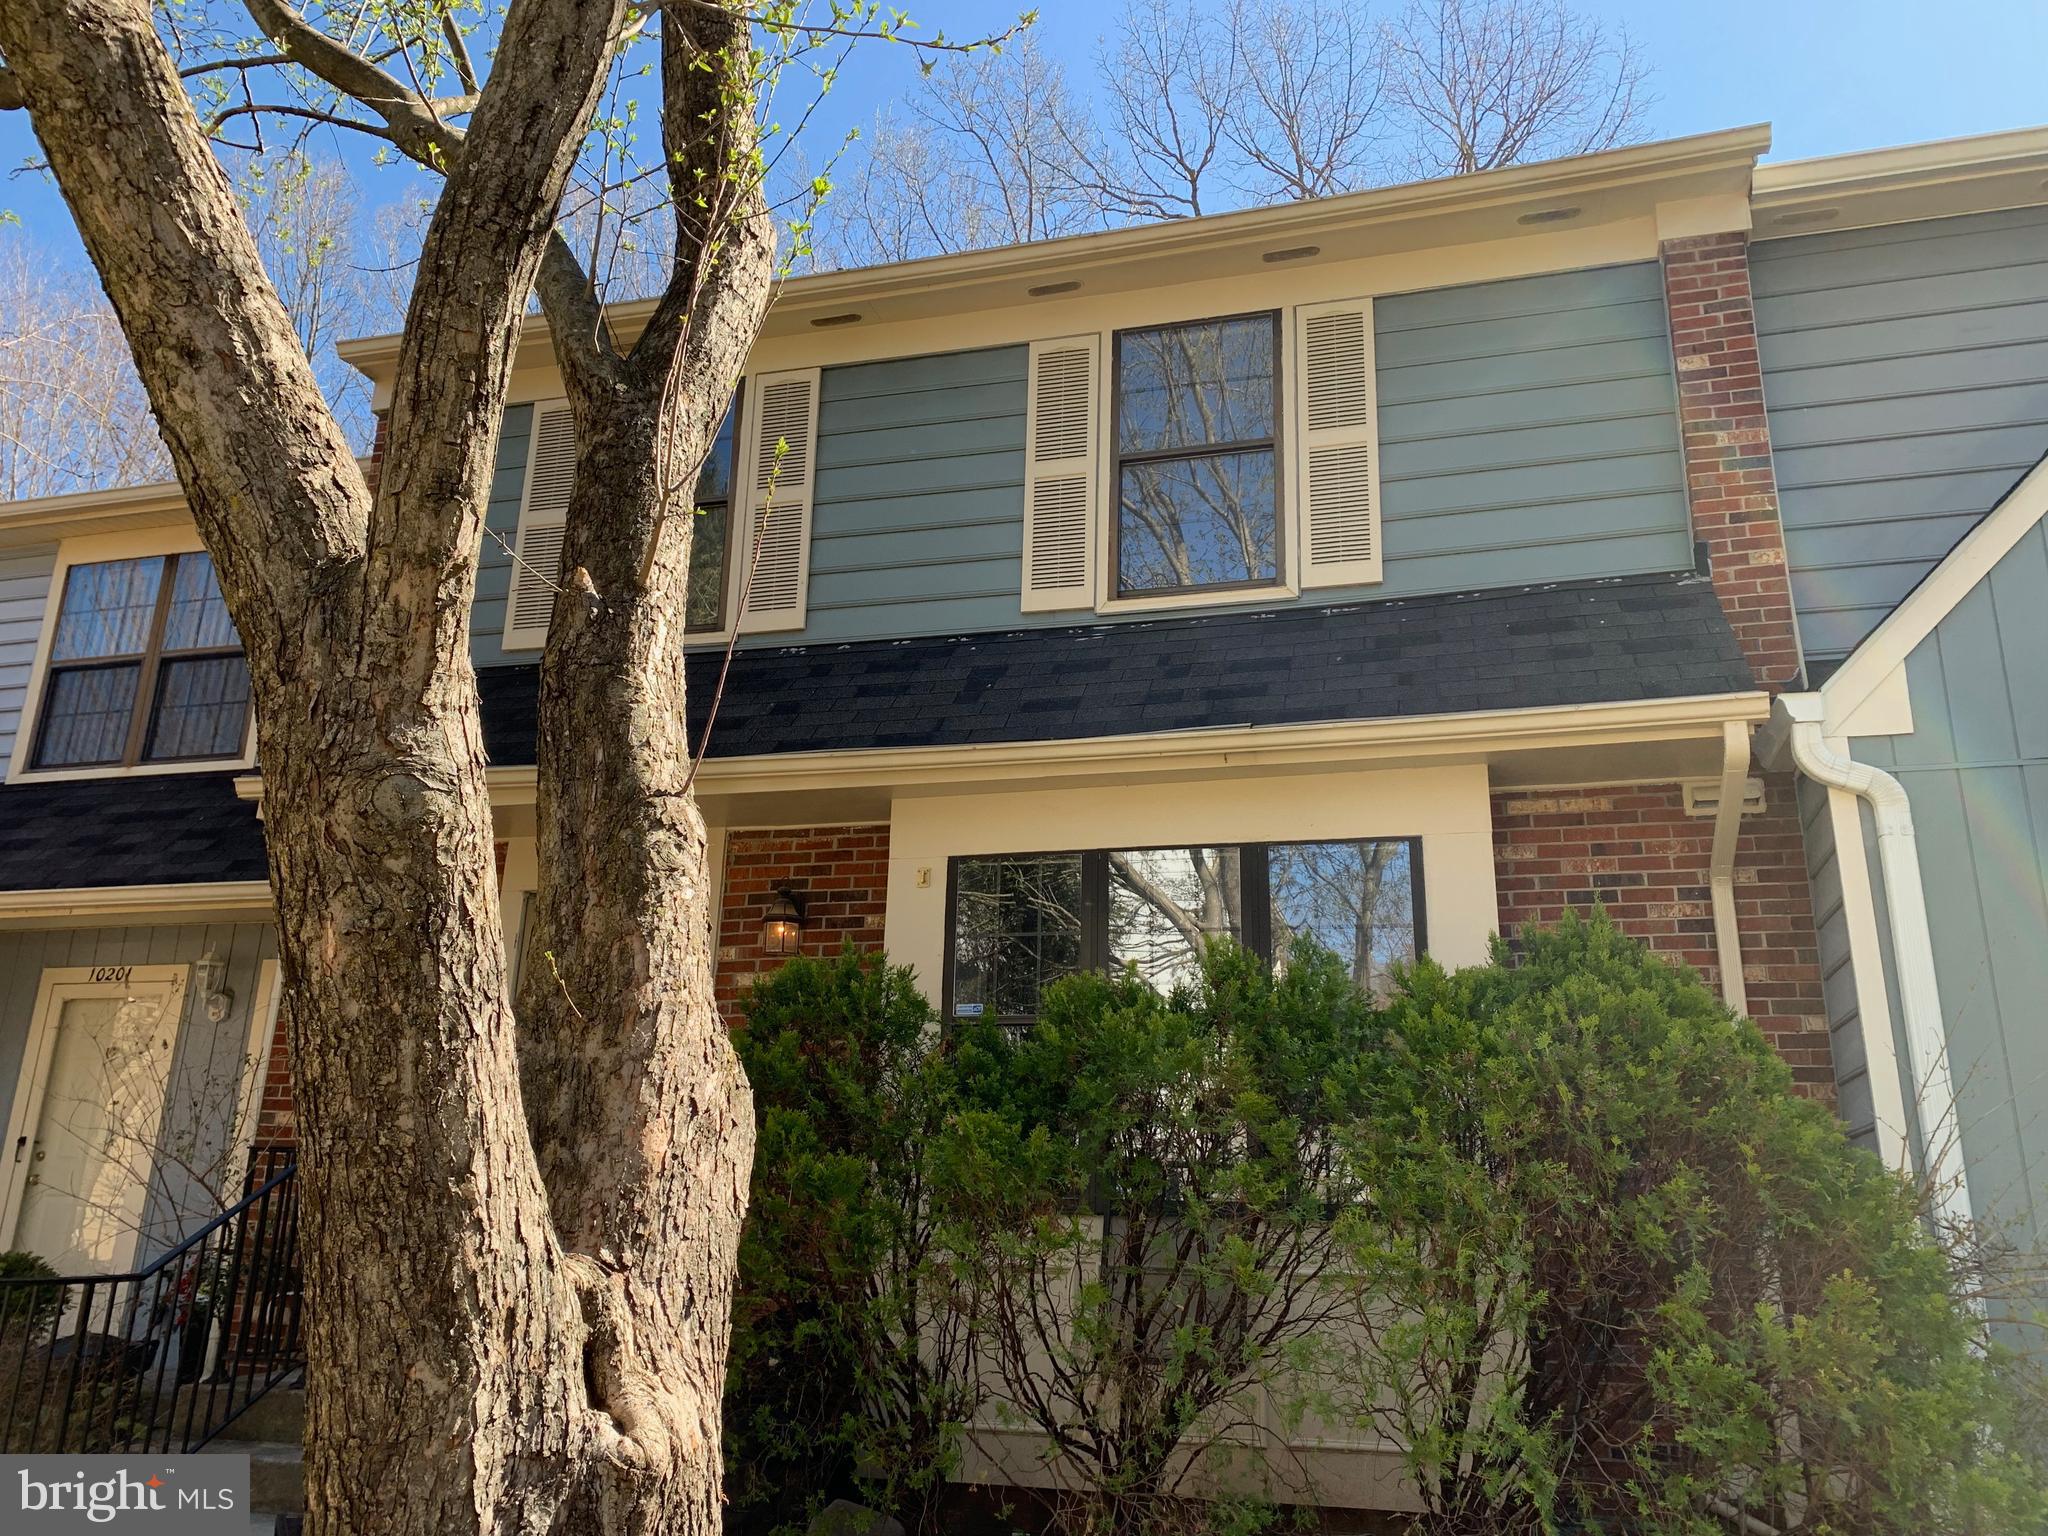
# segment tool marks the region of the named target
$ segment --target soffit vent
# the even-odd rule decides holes
[[[1685,814],[1689,816],[1711,818],[1719,813],[1721,802],[1720,779],[1710,778],[1681,781]],[[1766,809],[1764,785],[1759,778],[1745,778],[1741,814],[1745,816],[1759,815]]]

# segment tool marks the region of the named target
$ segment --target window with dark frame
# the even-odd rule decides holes
[[[221,598],[210,555],[192,552],[75,565],[68,569],[38,713],[31,769],[106,767],[239,758],[247,739],[250,684],[242,644]]]
[[[1194,979],[1205,942],[1233,938],[1280,968],[1305,939],[1336,953],[1359,985],[1385,997],[1395,964],[1411,960],[1425,948],[1420,840],[1406,838],[1203,846],[963,857],[950,861],[944,1008],[949,1018],[984,1018],[1018,1027],[1033,1021],[1045,986],[1078,970],[1131,968],[1160,991]]]
[[[1118,332],[1115,338],[1113,392],[1116,510],[1113,529],[1115,592],[1119,596],[1270,586],[1280,582],[1282,567],[1278,438],[1280,316],[1274,312]]]
[[[728,566],[733,522],[731,506],[740,403],[736,392],[704,462],[695,490],[691,551],[686,584],[686,632],[716,632],[724,629],[728,584]]]

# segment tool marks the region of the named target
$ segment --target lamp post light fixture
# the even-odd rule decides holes
[[[761,932],[762,946],[768,954],[787,955],[797,954],[804,925],[803,901],[786,885],[777,888],[764,916]]]

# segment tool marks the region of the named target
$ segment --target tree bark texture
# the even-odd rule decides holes
[[[309,1360],[308,1523],[313,1533],[706,1532],[718,1526],[718,1422],[732,1266],[751,1155],[751,1103],[710,1001],[704,830],[686,786],[681,654],[689,517],[670,514],[662,487],[701,460],[766,302],[770,242],[759,210],[656,318],[657,346],[570,373],[586,450],[567,542],[595,600],[563,604],[547,654],[541,761],[542,941],[525,1094],[506,970],[468,625],[491,463],[518,328],[622,18],[619,0],[512,0],[487,81],[429,227],[391,404],[382,479],[373,496],[329,411],[143,0],[0,0],[0,50],[121,321],[249,658],[299,1111]],[[732,17],[708,11],[676,33],[731,31]]]
[[[540,284],[576,421],[580,457],[563,552],[562,588],[541,669],[535,930],[521,998],[523,1065],[534,1142],[562,1242],[590,1258],[605,1304],[635,1322],[606,1364],[618,1383],[606,1390],[669,1500],[673,1530],[719,1530],[720,1432],[732,1289],[753,1150],[753,1101],[713,999],[706,832],[690,789],[682,641],[697,475],[742,370],[769,296],[774,236],[759,186],[750,177],[756,146],[753,113],[728,110],[752,88],[746,23],[730,13],[682,7],[665,15],[663,137],[679,219],[675,268],[647,327],[623,356],[615,349],[593,295],[554,260]]]

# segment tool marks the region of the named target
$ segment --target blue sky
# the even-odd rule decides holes
[[[1936,4],[1888,0],[1714,0],[1710,3],[1652,3],[1648,0],[1578,0],[1581,9],[1630,29],[1652,69],[1651,133],[1663,138],[1762,121],[1774,126],[1773,159],[1793,158],[2048,123],[2048,0],[1942,0]],[[913,66],[902,50],[870,46],[855,57],[818,126],[817,149],[825,153],[844,130],[915,87]],[[1037,29],[1041,45],[1067,62],[1079,83],[1086,78],[1097,34],[1114,8],[1109,0],[1044,0]],[[0,184],[0,207],[20,216],[30,237],[59,260],[79,258],[67,215],[54,189],[40,176],[18,175]],[[1000,28],[1018,8],[979,0],[911,0],[910,9],[922,22],[961,37]],[[0,114],[0,165],[16,167],[35,153],[23,113]],[[366,203],[398,193],[401,178],[389,174],[364,188]]]

